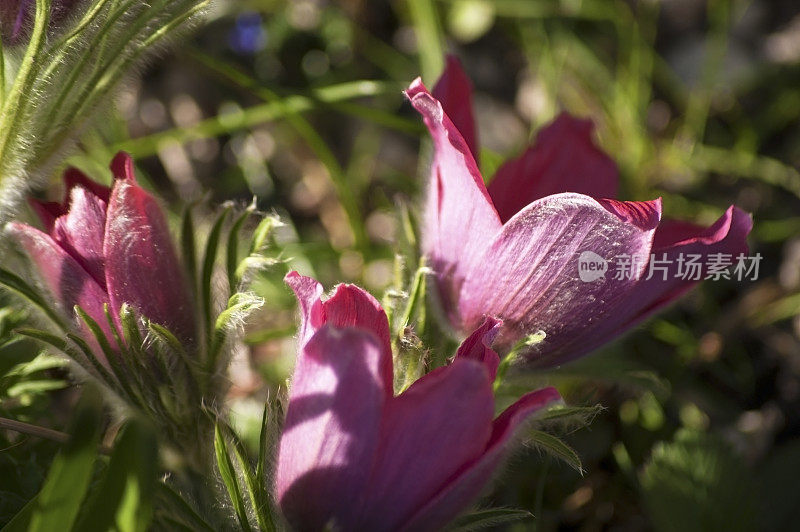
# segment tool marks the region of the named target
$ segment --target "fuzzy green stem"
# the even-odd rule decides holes
[[[40,66],[40,55],[45,43],[45,39],[50,16],[50,6],[51,0],[36,0],[36,11],[33,34],[10,92],[3,103],[2,114],[0,118],[0,185],[7,174],[9,163],[10,153],[13,147],[13,141],[18,135],[18,131],[27,107],[26,97],[29,97]]]

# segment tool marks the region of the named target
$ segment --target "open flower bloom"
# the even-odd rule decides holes
[[[35,264],[42,279],[64,311],[72,316],[74,306],[79,305],[103,330],[113,345],[111,331],[103,306],[108,303],[112,318],[119,326],[119,310],[126,303],[154,322],[166,326],[183,341],[190,343],[195,337],[194,313],[184,274],[174,250],[165,218],[156,200],[136,183],[132,159],[127,153],[120,153],[112,160],[111,169],[116,181],[112,188],[96,183],[74,168],[65,173],[66,197],[63,203],[31,201],[32,206],[44,225],[46,233],[22,223],[10,223],[8,229],[10,235],[17,240]]]
[[[506,348],[528,335],[543,331],[546,337],[527,352],[528,363],[540,366],[557,365],[584,354],[605,343],[690,289],[698,280],[673,275],[680,256],[728,254],[734,258],[747,253],[746,238],[753,224],[749,215],[732,205],[711,227],[661,220],[661,201],[631,202],[614,200],[617,190],[617,172],[614,163],[591,142],[592,123],[563,114],[540,132],[536,143],[518,158],[502,164],[487,190],[475,160],[476,147],[469,82],[455,59],[451,59],[432,96],[418,78],[408,87],[407,96],[423,117],[435,149],[424,214],[422,250],[435,272],[442,306],[451,324],[465,335],[490,315],[505,322],[496,346]],[[630,257],[631,268],[625,276],[609,272],[585,283],[579,276],[579,257],[584,253],[607,264],[616,257]],[[650,255],[674,265],[668,274],[649,275]]]
[[[477,497],[500,462],[517,427],[533,413],[561,397],[552,387],[529,393],[494,419],[493,381],[500,359],[488,346],[499,328],[499,321],[490,318],[463,343],[453,362],[424,376],[399,395],[393,396],[391,352],[387,317],[374,297],[352,285],[340,285],[329,299],[323,301],[321,284],[292,272],[285,278],[298,298],[302,316],[298,358],[290,390],[288,410],[280,444],[276,478],[276,497],[288,522],[299,530],[435,530],[446,524]]]

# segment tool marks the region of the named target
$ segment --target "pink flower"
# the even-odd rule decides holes
[[[732,205],[716,223],[706,228],[682,222],[661,221],[661,199],[643,202],[616,201],[617,171],[613,162],[595,146],[591,139],[592,123],[563,114],[540,132],[536,143],[517,158],[502,165],[487,190],[473,154],[477,153],[471,107],[471,88],[456,59],[451,58],[432,96],[418,78],[411,84],[406,95],[421,114],[432,137],[435,151],[424,214],[422,250],[434,268],[443,309],[451,324],[465,335],[488,315],[504,320],[498,344],[506,348],[527,335],[543,330],[546,338],[528,351],[527,360],[534,365],[556,365],[582,355],[607,342],[691,288],[698,281],[674,276],[680,255],[730,254],[733,259],[747,253],[746,238],[753,224],[749,215]],[[617,276],[613,271],[591,282],[579,279],[578,258],[585,251],[608,261],[624,256],[636,257],[628,275]],[[666,280],[658,273],[647,280],[651,253],[673,265]]]
[[[499,358],[488,346],[498,329],[499,321],[490,318],[465,341],[451,364],[430,372],[396,397],[393,393],[389,325],[384,311],[373,297],[353,285],[340,285],[329,299],[323,302],[321,284],[292,272],[285,278],[298,298],[302,318],[299,353],[289,396],[289,405],[279,449],[276,484],[277,501],[289,523],[298,530],[436,530],[446,524],[477,497],[500,462],[517,427],[532,414],[560,397],[552,387],[529,393],[493,420],[494,405],[492,386]]]
[[[108,304],[113,319],[119,326],[119,312],[123,303],[130,305],[154,322],[166,326],[183,341],[190,342],[195,338],[195,318],[187,283],[173,247],[165,218],[157,202],[135,182],[133,162],[128,154],[120,152],[112,161],[111,168],[115,180],[113,189],[92,181],[76,169],[69,169],[64,176],[67,191],[64,203],[31,201],[47,232],[19,223],[11,223],[8,230],[32,259],[42,279],[64,311],[72,315],[74,306],[78,305],[99,324],[110,340],[111,332],[104,310],[104,304]]]

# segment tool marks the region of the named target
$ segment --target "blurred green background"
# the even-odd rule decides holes
[[[559,459],[534,444],[515,455],[482,504],[527,509],[537,517],[514,527],[543,530],[787,530],[800,518],[800,173],[800,4],[792,0],[561,0],[491,0],[326,1],[218,0],[209,14],[210,22],[127,80],[115,105],[82,139],[81,152],[70,161],[98,177],[115,150],[128,149],[136,158],[143,181],[163,197],[178,221],[182,205],[195,201],[209,224],[222,201],[246,206],[255,195],[258,209],[279,214],[287,224],[274,234],[273,255],[287,262],[261,274],[255,288],[268,302],[246,331],[246,345],[232,362],[230,397],[233,422],[247,439],[257,440],[263,401],[286,382],[294,356],[295,302],[281,280],[288,268],[314,275],[328,287],[339,281],[360,283],[379,298],[394,283],[394,253],[404,251],[399,211],[417,212],[429,151],[420,121],[400,93],[418,74],[431,87],[441,71],[444,52],[457,54],[474,83],[483,174],[490,177],[499,163],[518,152],[562,109],[595,121],[597,141],[620,166],[623,199],[664,198],[665,216],[710,223],[732,202],[755,216],[750,250],[763,256],[758,280],[706,282],[669,309],[591,357],[544,374],[517,374],[505,394],[543,383],[556,384],[572,406],[603,405],[586,429],[581,424],[548,426],[568,442]],[[27,364],[38,348],[20,343],[0,347],[0,416],[63,429],[73,400],[68,375],[52,363]],[[57,445],[0,430],[0,525],[39,490]],[[24,317],[2,310],[0,329],[11,327]],[[59,197],[55,175],[52,189],[41,194]]]

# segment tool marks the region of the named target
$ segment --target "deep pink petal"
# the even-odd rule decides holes
[[[354,285],[341,284],[337,286],[332,296],[325,301],[321,300],[323,288],[315,279],[301,275],[296,272],[291,272],[285,276],[285,282],[292,288],[296,295],[301,309],[301,318],[300,343],[304,342],[314,334],[316,330],[326,324],[339,328],[354,327],[368,331],[376,336],[380,342],[383,354],[381,366],[387,389],[391,391],[392,376],[393,372],[389,326],[387,317],[379,302],[369,293]]]
[[[503,322],[492,317],[487,317],[482,325],[477,329],[466,339],[462,343],[457,352],[456,358],[469,358],[483,363],[489,375],[491,382],[495,379],[500,360],[498,354],[491,349],[491,345],[497,335]]]
[[[662,223],[656,231],[652,253],[655,257],[666,269],[666,274],[655,268],[651,277],[649,265],[643,279],[639,281],[627,297],[626,304],[620,306],[612,316],[595,332],[597,345],[609,341],[664,306],[675,300],[693,287],[708,274],[708,255],[720,253],[729,255],[734,265],[739,254],[747,255],[748,250],[746,238],[752,228],[752,219],[749,214],[733,206],[711,226],[704,228],[683,222]],[[699,270],[699,279],[683,278],[678,275],[678,260],[680,256],[687,258],[692,255],[699,255],[702,266]]]
[[[103,246],[107,205],[103,200],[82,187],[75,187],[71,190],[69,212],[55,220],[52,232],[54,240],[80,264],[105,291],[105,282]]]
[[[50,202],[38,200],[34,198],[29,198],[28,202],[32,209],[41,221],[44,226],[47,233],[51,233],[56,219],[62,215],[66,214],[67,210],[63,203],[55,202]]]
[[[538,199],[554,194],[565,192],[581,193],[596,198],[616,198],[618,186],[618,172],[615,163],[595,145],[592,137],[593,127],[591,121],[576,118],[563,112],[558,118],[539,132],[536,142],[517,158],[509,160],[498,169],[488,188],[490,195],[501,218],[505,222],[527,205]]]
[[[503,345],[508,346],[528,334],[544,331],[546,337],[536,348],[537,358],[558,361],[583,354],[598,344],[595,330],[628,303],[628,295],[646,268],[644,261],[632,269],[630,277],[616,280],[612,272],[590,283],[579,279],[579,256],[586,251],[608,260],[621,255],[648,257],[661,211],[660,201],[603,204],[587,196],[566,193],[546,197],[533,203],[508,221],[502,232],[487,248],[478,268],[471,272],[461,291],[459,310],[463,319],[462,330],[476,326],[487,314],[504,320],[502,339]]]
[[[451,365],[433,371],[420,379],[386,406],[377,456],[370,479],[366,502],[358,530],[396,530],[402,526],[458,473],[463,466],[480,456],[491,436],[491,422],[493,414],[493,398],[491,385],[483,364],[464,358],[455,360]]]
[[[382,353],[376,337],[359,329],[337,329],[326,325],[319,329],[301,349],[292,381],[286,420],[280,443],[276,479],[276,496],[287,520],[296,530],[323,530],[332,524],[336,530],[352,530],[365,493],[371,465],[379,439],[380,421],[386,395],[381,371]]]
[[[86,189],[107,204],[110,198],[111,192],[111,188],[105,185],[99,183],[91,179],[82,172],[76,168],[70,167],[65,172],[63,178],[66,186],[65,199],[65,204],[68,208],[72,189],[76,187],[81,187]]]
[[[112,312],[117,315],[122,304],[126,303],[138,309],[145,317],[170,329],[182,340],[189,342],[195,339],[195,316],[186,280],[174,249],[166,220],[157,201],[134,182],[131,177],[116,181],[109,203],[103,252],[106,259],[105,268],[106,284],[110,297]]]
[[[63,312],[70,316],[74,315],[74,306],[79,305],[102,329],[112,346],[115,346],[104,310],[104,304],[109,302],[107,294],[81,265],[49,236],[33,227],[18,223],[10,223],[7,230],[10,236],[20,244],[35,265],[41,278],[52,293]],[[101,360],[106,360],[95,341],[91,341],[96,353]],[[84,324],[76,318],[76,322],[83,331],[88,332]],[[87,333],[86,338],[92,339],[92,335]]]
[[[505,410],[494,422],[490,440],[481,456],[467,465],[402,528],[407,531],[430,530],[439,530],[452,520],[477,498],[505,457],[509,442],[515,434],[520,425],[541,409],[561,399],[555,388],[545,388],[527,394]]]
[[[454,309],[460,287],[469,271],[479,260],[488,240],[499,233],[502,224],[492,204],[474,159],[463,137],[442,109],[442,105],[430,94],[418,78],[411,84],[406,93],[412,104],[421,114],[433,140],[434,156],[427,190],[422,241],[422,252],[429,257],[431,267],[447,281],[438,286],[444,309]],[[451,320],[457,319],[450,311]]]
[[[451,120],[464,139],[475,160],[478,161],[479,155],[475,122],[473,112],[472,84],[457,57],[453,55],[447,55],[445,69],[432,91],[433,97],[441,102],[444,112]]]

